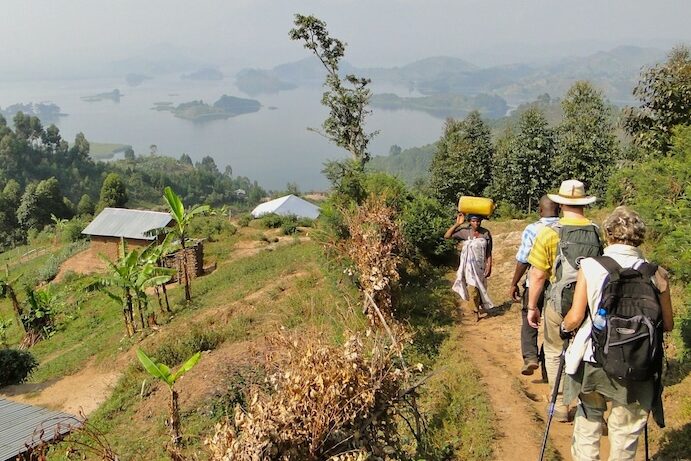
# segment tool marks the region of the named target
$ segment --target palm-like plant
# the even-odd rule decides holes
[[[167,232],[173,233],[179,240],[182,250],[182,266],[185,289],[185,297],[186,301],[191,301],[191,296],[186,247],[185,243],[190,222],[194,216],[208,212],[210,208],[208,205],[200,205],[186,211],[180,197],[168,186],[164,190],[164,197],[170,209],[170,213],[176,225]]]
[[[161,312],[165,312],[162,304],[159,293],[159,286],[161,287],[165,301],[165,311],[170,313],[171,311],[167,293],[166,284],[175,273],[175,271],[171,269],[164,269],[161,264],[162,258],[173,250],[172,238],[173,234],[168,234],[160,244],[156,245],[151,245],[144,250],[141,255],[141,259],[147,264],[150,264],[156,267],[158,275],[171,275],[168,279],[161,283],[154,285],[155,290]]]
[[[127,335],[130,337],[136,333],[136,326],[134,322],[133,307],[133,293],[136,292],[134,282],[136,276],[138,255],[136,251],[127,251],[124,239],[121,239],[118,258],[114,263],[101,254],[101,258],[106,264],[111,273],[97,280],[97,287],[103,290],[109,297],[117,302],[122,303],[123,309],[123,314]],[[121,295],[116,294],[109,290],[108,287],[115,287],[120,289],[122,293]]]
[[[119,250],[119,258],[114,262],[101,255],[110,270],[110,274],[98,280],[98,286],[110,297],[123,305],[123,315],[128,336],[132,336],[136,331],[133,309],[136,300],[142,330],[148,325],[144,319],[144,312],[148,306],[148,297],[146,293],[147,288],[163,284],[170,280],[175,271],[158,266],[154,250],[149,251],[145,250],[141,253],[136,250],[127,251],[126,243],[121,239]],[[107,287],[118,287],[121,291],[121,295],[108,291]],[[155,317],[150,317],[149,323],[155,323]]]
[[[158,260],[155,249],[150,252],[145,250],[140,254],[138,254],[137,265],[133,282],[133,288],[135,292],[140,319],[143,327],[144,325],[143,311],[148,311],[148,296],[146,292],[147,288],[163,285],[170,280],[175,272],[174,270],[158,266]],[[147,315],[149,320],[148,323],[150,326],[156,323],[155,318],[155,314],[152,312]]]
[[[167,384],[171,392],[170,413],[170,419],[169,424],[173,444],[177,444],[181,441],[180,428],[180,422],[178,400],[178,394],[174,387],[175,382],[183,375],[197,364],[201,357],[201,352],[197,352],[192,356],[173,374],[169,367],[161,363],[156,363],[139,348],[137,350],[137,356],[139,360],[150,375],[161,380]]]

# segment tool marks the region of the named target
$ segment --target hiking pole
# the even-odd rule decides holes
[[[545,432],[543,437],[539,461],[543,461],[547,443],[550,426],[553,418],[555,406],[559,390],[559,387],[565,363],[565,354],[569,344],[569,340],[568,339],[564,341],[556,376],[548,410],[548,418]]]
[[[650,460],[649,455],[649,449],[648,430],[648,425],[646,420],[646,423],[644,427],[645,445],[645,460],[648,461]]]

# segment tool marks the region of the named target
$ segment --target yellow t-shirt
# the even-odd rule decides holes
[[[557,245],[559,241],[559,236],[558,231],[550,227],[544,227],[537,235],[527,261],[530,265],[550,274],[557,255]],[[560,218],[559,223],[564,226],[584,226],[592,224],[590,220],[586,218]]]

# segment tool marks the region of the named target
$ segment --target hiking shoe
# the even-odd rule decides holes
[[[564,405],[555,405],[553,419],[559,422],[569,422],[569,410],[568,406]]]
[[[524,365],[521,370],[521,374],[527,376],[533,375],[534,372],[539,366],[538,362],[534,360],[530,360],[525,362]]]

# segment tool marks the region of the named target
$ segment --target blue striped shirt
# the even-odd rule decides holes
[[[557,217],[542,217],[540,220],[530,224],[525,228],[522,234],[521,242],[516,256],[516,260],[521,263],[527,264],[529,255],[534,243],[536,237],[539,231],[546,226],[556,223],[560,219]]]

